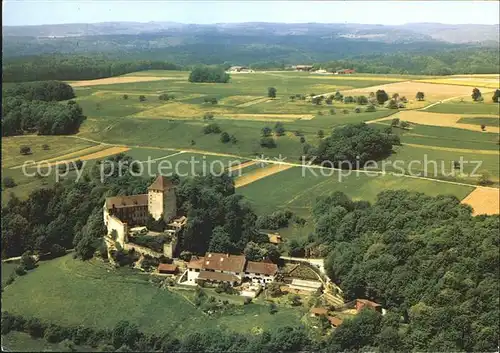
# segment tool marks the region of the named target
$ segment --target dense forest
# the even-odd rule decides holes
[[[282,37],[277,45],[270,41],[258,46],[251,43],[232,45],[217,42],[212,45],[203,42],[196,44],[188,44],[161,49],[141,48],[103,52],[94,52],[90,49],[82,52],[74,51],[53,53],[49,54],[37,51],[21,57],[21,51],[10,57],[5,57],[2,64],[3,82],[13,82],[47,80],[75,80],[92,79],[115,76],[138,71],[153,69],[173,70],[190,69],[197,65],[246,65],[256,69],[283,69],[288,66],[305,63],[331,70],[354,68],[357,72],[385,74],[421,74],[436,75],[498,73],[500,69],[498,48],[467,45],[462,46],[430,43],[394,44],[373,42],[349,41],[334,42],[331,46],[315,37],[306,43],[297,39],[293,41]],[[244,39],[259,41],[260,37]],[[78,43],[83,43],[81,38]]]
[[[3,75],[2,82],[9,82],[35,81],[46,80],[76,80],[95,79],[116,76],[132,72],[156,69],[161,70],[181,70],[181,66],[165,61],[135,60],[126,60],[122,58],[108,58],[98,54],[89,56],[65,55],[56,54],[45,56],[23,57],[4,61],[2,67]]]
[[[332,351],[377,347],[385,351],[494,351],[497,347],[499,336],[499,311],[498,307],[500,289],[498,277],[500,216],[471,216],[470,206],[461,205],[457,198],[452,196],[429,197],[423,194],[405,191],[383,191],[372,206],[365,202],[354,202],[340,192],[318,198],[313,209],[315,231],[305,246],[312,250],[324,248],[323,253],[327,256],[326,267],[330,277],[339,284],[348,300],[356,298],[368,298],[380,303],[390,311],[382,320],[374,316],[370,320],[376,332],[368,339],[357,343],[353,335],[354,323],[340,326],[332,336]]]
[[[35,82],[17,84],[7,89],[3,90],[2,99],[2,114],[1,127],[3,136],[19,135],[25,132],[36,132],[40,135],[48,135],[71,134],[77,132],[81,124],[86,118],[83,114],[81,107],[74,101],[70,99],[65,105],[57,102],[67,100],[75,97],[72,87],[66,83],[55,81],[41,81]]]

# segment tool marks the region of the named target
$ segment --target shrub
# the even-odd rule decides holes
[[[222,132],[220,137],[220,141],[223,143],[227,143],[231,140],[230,135],[226,132]]]
[[[158,98],[160,99],[158,100],[168,101],[174,99],[174,96],[172,95],[170,95],[166,93],[163,93],[165,94],[161,94]]]
[[[268,97],[271,98],[275,98],[276,96],[277,91],[276,88],[272,87],[269,87],[268,90]]]
[[[214,116],[213,113],[209,112],[208,112],[204,114],[203,119],[206,120],[213,120]]]
[[[334,110],[333,108],[329,110],[330,114],[331,115],[335,115],[336,113],[335,108]]]
[[[218,124],[213,123],[205,126],[204,126],[203,130],[204,134],[206,134],[217,133],[215,134],[221,133],[221,130]]]
[[[276,304],[272,303],[270,303],[269,306],[269,313],[273,315],[274,314],[278,312],[278,310]]]
[[[283,136],[285,133],[285,129],[283,123],[279,122],[278,121],[275,125],[274,129],[276,136]]]
[[[275,140],[271,137],[262,137],[260,141],[260,146],[263,147],[270,148],[274,148],[277,146]]]
[[[267,127],[262,128],[261,133],[262,137],[266,137],[271,136],[272,130],[272,129],[266,126]]]
[[[42,147],[43,150],[49,150],[50,148],[48,144],[43,144]]]
[[[5,188],[11,188],[16,186],[17,185],[12,177],[8,176],[7,176],[3,178],[3,184]]]
[[[231,135],[230,138],[230,140],[232,144],[236,144],[238,142],[237,138],[233,135]]]
[[[146,101],[146,97],[144,95],[140,95],[139,97],[139,101],[142,102]]]
[[[324,130],[320,130],[322,129],[318,130],[317,134],[318,138],[322,139],[324,136]]]
[[[128,100],[129,96],[126,94],[125,94],[121,97],[125,100]]]
[[[374,112],[376,111],[376,107],[372,104],[369,104],[366,109],[365,111],[368,112]]]
[[[66,249],[58,244],[53,244],[50,249],[50,253],[51,253],[53,257],[57,257],[62,256],[66,254]]]
[[[306,141],[304,136],[301,136],[300,139],[300,143],[305,143],[305,141]]]
[[[21,265],[20,264],[17,268],[16,266],[15,272],[17,275],[22,276],[26,274],[26,272],[27,272],[25,267]]]
[[[360,107],[356,107],[354,110],[355,113],[361,113],[361,108]]]
[[[31,154],[32,152],[30,147],[28,146],[21,146],[20,149],[20,154],[25,155]]]

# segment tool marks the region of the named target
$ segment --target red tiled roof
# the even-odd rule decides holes
[[[228,282],[239,282],[240,280],[237,276],[230,274],[217,272],[205,271],[201,271],[198,277],[198,279],[214,281],[223,282],[221,281]]]
[[[381,305],[372,301],[365,299],[357,299],[358,302],[363,303],[363,304],[374,308],[377,307],[381,307]]]
[[[336,327],[340,326],[343,322],[343,320],[339,318],[330,316],[327,317],[327,318],[330,322],[332,326]]]
[[[202,269],[203,267],[203,265],[204,257],[197,257],[193,256],[187,266],[189,270],[190,269]]]
[[[172,184],[170,180],[166,177],[159,175],[155,180],[148,188],[148,190],[156,190],[163,191],[172,187]]]
[[[327,309],[319,307],[313,307],[315,308],[311,308],[310,312],[317,315],[327,315],[328,311]]]
[[[178,267],[176,265],[172,264],[164,264],[162,263],[158,265],[158,271],[161,272],[176,272]]]
[[[265,275],[275,275],[278,271],[278,267],[277,265],[273,263],[259,262],[248,261],[246,267],[245,272],[253,273]]]
[[[218,253],[207,253],[205,255],[202,268],[212,270],[230,272],[243,272],[246,262],[245,256],[239,255],[234,255]]]
[[[138,195],[122,196],[118,196],[110,197],[106,198],[106,207],[108,210],[114,208],[112,207],[118,208],[129,207],[144,206],[148,206],[148,194],[140,194]]]

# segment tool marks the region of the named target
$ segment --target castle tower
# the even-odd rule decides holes
[[[176,216],[176,198],[174,186],[168,178],[160,175],[156,179],[148,188],[148,210],[149,212],[155,220],[159,220],[163,216],[165,222],[169,221]]]

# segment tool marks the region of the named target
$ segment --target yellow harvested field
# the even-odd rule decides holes
[[[177,79],[176,77],[154,76],[121,76],[117,77],[113,77],[100,79],[79,81],[68,82],[73,87],[93,86],[100,85],[108,85],[126,83],[145,82],[149,81],[168,80],[172,80]]]
[[[97,145],[91,147],[80,150],[53,158],[43,160],[45,161],[43,162],[50,162],[55,161],[72,159],[72,158],[84,155],[89,155],[87,154],[94,153],[105,149],[108,147],[105,145]]]
[[[420,91],[424,92],[427,101],[430,100],[437,100],[471,94],[471,90],[470,86],[465,86],[446,84],[437,84],[418,81],[405,81],[403,82],[399,82],[380,85],[363,88],[354,89],[342,92],[344,95],[368,94],[371,92],[375,92],[378,90],[385,90],[390,95],[397,93],[401,96],[405,96],[411,100],[415,98],[416,93]],[[485,87],[477,87],[481,89]]]
[[[260,97],[260,98],[249,101],[246,102],[241,104],[237,105],[237,107],[246,107],[254,105],[260,103],[264,103],[269,101],[273,99],[271,99],[267,97]]]
[[[496,155],[500,156],[500,152],[496,150],[484,150],[468,149],[452,148],[436,146],[422,145],[418,144],[404,143],[403,145],[412,147],[421,148],[429,150],[438,150],[451,152],[466,153],[472,153],[486,155]]]
[[[470,193],[467,197],[462,200],[462,203],[470,205],[473,209],[473,215],[488,214],[486,215],[499,214],[500,212],[500,189],[488,188],[484,188],[478,187]]]
[[[401,111],[389,117],[381,118],[366,122],[371,123],[391,120],[398,117],[402,121],[406,121],[417,124],[439,126],[448,127],[452,127],[475,131],[481,131],[481,125],[458,123],[458,120],[465,117],[470,118],[493,117],[499,117],[492,115],[480,115],[482,116],[467,115],[432,113],[421,111]],[[488,128],[488,132],[499,133],[500,131],[499,127],[489,126]]]
[[[323,75],[317,74],[312,74],[309,76],[300,77],[303,78],[322,79],[336,81],[341,81],[345,80],[354,81],[376,81],[381,82],[379,81],[397,82],[404,81],[407,79],[385,76],[364,76],[342,75],[336,75],[330,74],[332,75],[324,74]]]
[[[260,168],[252,173],[246,174],[240,177],[235,180],[235,186],[236,188],[244,186],[266,177],[280,172],[288,169],[292,167],[291,165],[277,164],[272,165],[264,168]]]
[[[500,87],[500,82],[498,78],[491,78],[469,77],[454,77],[450,78],[429,79],[419,80],[419,82],[430,83],[435,84],[458,85],[474,87],[482,87],[491,89],[495,89]]]
[[[219,104],[225,105],[236,106],[241,106],[242,104],[246,104],[255,100],[263,98],[259,96],[243,95],[234,95],[236,96],[231,96],[223,98],[219,101]]]
[[[253,165],[257,163],[257,161],[249,161],[244,163],[243,163],[233,166],[228,167],[227,170],[229,172],[237,171],[249,166]]]
[[[226,114],[219,115],[225,118],[246,120],[263,121],[272,121],[293,120],[310,120],[314,118],[314,115],[310,114]]]
[[[128,151],[131,148],[123,146],[112,146],[114,147],[109,147],[99,151],[88,154],[83,155],[79,154],[79,155],[69,157],[67,156],[62,156],[56,159],[58,160],[53,162],[47,161],[42,161],[37,163],[42,167],[52,166],[78,160],[84,161],[97,159],[101,159],[109,156]],[[65,157],[65,160],[60,158]],[[101,146],[95,146],[98,147],[103,147]]]
[[[125,146],[114,146],[101,151],[96,152],[78,157],[78,159],[82,160],[88,160],[99,159],[103,158],[130,150],[130,148]]]

